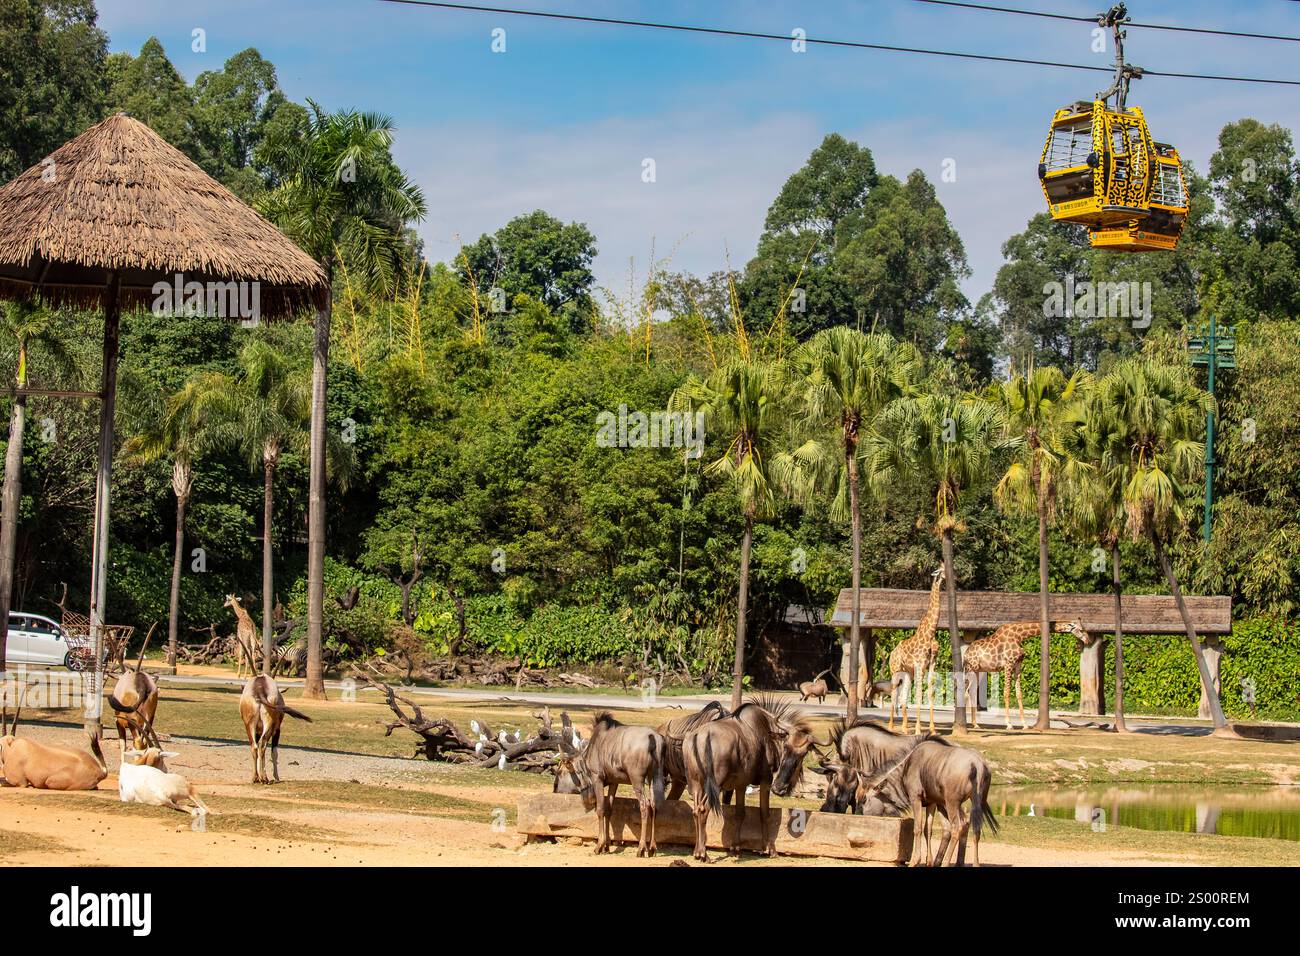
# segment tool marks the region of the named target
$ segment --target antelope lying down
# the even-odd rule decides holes
[[[90,736],[90,753],[16,738],[21,702],[16,710],[12,726],[4,736],[0,737],[0,774],[9,786],[67,791],[76,790],[93,790],[107,775],[108,771],[98,740]],[[4,729],[3,718],[0,718],[0,730]]]
[[[178,756],[173,752],[164,752],[154,746],[144,750],[125,751],[118,773],[119,791],[121,802],[168,807],[195,815],[206,813],[207,808],[200,799],[194,787],[181,775],[168,772],[164,758]],[[193,806],[183,806],[179,801],[189,801]]]

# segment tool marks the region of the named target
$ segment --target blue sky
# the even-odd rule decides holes
[[[871,148],[881,170],[901,176],[918,167],[930,177],[964,241],[973,272],[965,288],[972,301],[989,288],[1001,260],[1000,245],[1043,205],[1034,170],[1052,111],[1106,86],[1104,74],[812,46],[797,54],[786,44],[395,5],[374,0],[97,0],[112,49],[133,52],[155,35],[188,80],[250,45],[274,63],[290,98],[389,113],[399,128],[395,156],[424,190],[430,214],[420,228],[430,258],[450,259],[458,246],[535,207],[589,225],[598,238],[597,281],[620,297],[643,278],[652,248],[673,267],[703,274],[750,258],[771,199],[827,132],[838,132]],[[1114,53],[1093,53],[1088,25],[938,7],[909,0],[853,0],[687,3],[680,0],[497,0],[494,5],[790,34],[797,26],[812,36],[1107,65]],[[1223,124],[1247,115],[1294,129],[1300,124],[1300,89],[1150,77],[1134,84],[1129,103],[1143,106],[1154,134],[1204,171]],[[1128,60],[1152,70],[1300,78],[1300,44],[1187,35],[1131,28]],[[1300,36],[1300,4],[1277,0],[1249,2],[1137,0],[1129,5],[1134,20]],[[1011,0],[998,4],[1079,15],[1094,15],[1108,0]],[[207,52],[191,52],[193,29],[206,30]],[[492,53],[492,30],[505,29],[506,53]],[[658,180],[642,182],[642,161],[653,157]],[[955,161],[956,181],[940,181],[947,159]]]

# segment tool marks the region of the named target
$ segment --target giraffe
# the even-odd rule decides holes
[[[966,681],[968,718],[973,728],[978,729],[978,709],[976,705],[975,684],[978,673],[1002,673],[1007,729],[1012,729],[1010,706],[1011,679],[1014,674],[1017,700],[1022,730],[1028,729],[1023,707],[1021,676],[1021,666],[1025,655],[1023,644],[1025,640],[1040,633],[1040,621],[1016,621],[1002,625],[988,635],[965,645],[962,658],[962,666]],[[1053,631],[1079,634],[1083,630],[1078,622],[1057,622],[1053,627]]]
[[[250,677],[256,669],[253,657],[257,640],[257,628],[252,618],[240,603],[236,595],[228,594],[223,605],[232,609],[237,619],[236,639],[241,648],[242,654],[237,667],[237,679],[242,678],[246,666]]]
[[[902,732],[907,733],[907,704],[911,691],[914,674],[918,692],[916,732],[920,732],[921,675],[928,672],[930,715],[930,732],[934,733],[934,668],[939,646],[934,636],[940,608],[940,593],[944,580],[944,570],[942,566],[932,574],[933,581],[927,610],[912,636],[899,643],[890,653],[889,660],[891,679],[891,706],[888,727],[893,728],[895,702],[899,700],[899,686],[905,684],[907,689],[902,699]]]

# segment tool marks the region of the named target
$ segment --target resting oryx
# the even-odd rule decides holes
[[[0,737],[0,773],[9,786],[67,791],[74,790],[93,790],[107,775],[107,768],[98,740],[90,735],[90,753],[38,743],[33,740],[16,738],[22,699],[17,706],[12,725],[4,736]],[[5,730],[3,722],[8,713],[0,717],[0,731]]]
[[[252,753],[253,767],[253,783],[276,783],[280,781],[278,770],[278,746],[282,722],[285,714],[310,723],[311,718],[284,703],[284,699],[274,679],[264,674],[252,678],[246,683],[240,698],[240,712],[246,731]],[[271,748],[273,779],[268,778],[266,772],[266,755],[268,744]]]
[[[168,771],[164,758],[178,754],[151,747],[144,751],[134,750],[125,752],[118,773],[120,800],[125,803],[134,802],[154,806],[165,806],[195,815],[208,812],[194,788],[183,776]],[[182,806],[179,801],[191,801],[192,807]]]

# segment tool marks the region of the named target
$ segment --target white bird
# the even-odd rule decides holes
[[[1027,816],[1032,817],[1036,816],[1035,809],[1035,805],[1031,803],[1028,811]]]
[[[483,743],[481,739],[480,741],[476,743],[475,750],[476,754],[481,754],[483,749]]]
[[[572,734],[573,743],[576,748],[581,742],[581,737],[579,732],[575,729]]]
[[[498,739],[501,744],[506,744],[510,742],[510,738],[506,731],[500,730],[498,735]]]
[[[507,761],[506,755],[502,753],[499,758],[498,763],[498,769],[503,770],[505,769]]]
[[[477,720],[471,720],[470,726],[473,733],[480,733],[480,726]]]

